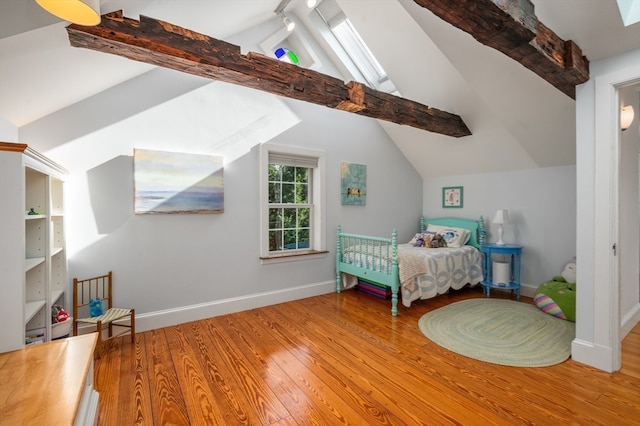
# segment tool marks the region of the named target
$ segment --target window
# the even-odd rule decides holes
[[[340,8],[335,0],[325,0],[315,9],[330,32],[334,40],[327,40],[338,56],[355,79],[362,83],[366,84],[371,88],[385,92],[399,95],[393,83],[357,31],[351,22]],[[325,32],[324,37],[329,37]]]
[[[310,248],[310,238],[311,216],[313,212],[311,182],[313,175],[311,167],[289,166],[270,159],[269,166],[269,238],[269,252],[305,249]]]
[[[353,26],[349,19],[344,16],[331,26],[332,31],[342,46],[352,59],[359,70],[363,75],[367,82],[376,87],[388,79],[387,74],[371,52]]]
[[[266,143],[261,146],[261,238],[261,259],[265,260],[321,253],[325,251],[324,224],[324,193],[323,189],[324,169],[324,153],[321,151],[295,147],[282,146]]]

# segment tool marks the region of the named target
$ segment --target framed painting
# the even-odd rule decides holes
[[[341,205],[366,205],[366,165],[343,162],[341,164]]]
[[[183,213],[195,214],[220,213],[224,212],[223,157],[217,156],[134,149],[134,204],[135,214],[143,214],[164,213],[168,214]]]
[[[442,187],[442,208],[463,208],[463,186],[457,186],[455,187]]]

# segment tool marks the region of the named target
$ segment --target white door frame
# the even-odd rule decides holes
[[[640,79],[623,70],[596,78],[595,87],[595,214],[594,279],[595,283],[594,290],[594,344],[610,350],[610,356],[605,369],[612,372],[621,368],[620,310],[620,258],[617,254],[619,247],[619,198],[620,152],[621,133],[620,128],[620,105],[618,91],[621,87],[637,83]]]
[[[576,337],[572,344],[572,359],[609,372],[618,371],[621,363],[620,346],[621,327],[620,308],[620,262],[612,247],[619,244],[618,187],[620,172],[619,156],[620,150],[619,102],[618,88],[640,82],[640,65],[636,51],[594,63],[590,81],[576,88],[577,160],[577,244],[576,248],[578,261],[577,282],[581,283],[577,292],[576,317]]]
[[[610,74],[595,78],[595,159],[594,168],[595,176],[594,189],[595,203],[594,216],[595,222],[594,237],[595,241],[594,250],[594,332],[593,341],[596,346],[605,349],[609,359],[604,360],[606,371],[617,371],[620,367],[619,320],[619,283],[618,258],[613,247],[618,244],[618,211],[619,143],[619,128],[616,124],[619,116],[617,112],[618,96],[616,85],[620,83],[617,78],[610,80]]]

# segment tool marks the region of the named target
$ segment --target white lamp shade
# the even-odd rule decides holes
[[[634,119],[634,111],[633,106],[629,105],[628,106],[624,106],[621,110],[620,117],[620,122],[621,130],[625,130],[629,128],[632,123]]]
[[[295,23],[289,19],[286,15],[282,14],[281,16],[283,23],[284,23],[287,30],[287,31],[292,32],[295,27]]]
[[[91,26],[99,24],[101,20],[100,11],[99,0],[35,0],[41,7],[50,13],[64,20],[77,24],[87,26]]]
[[[510,223],[508,212],[508,210],[497,210],[492,222],[492,223],[497,224],[501,224]]]

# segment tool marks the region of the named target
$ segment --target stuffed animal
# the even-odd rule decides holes
[[[430,247],[431,241],[431,235],[425,234],[421,234],[415,238],[415,242],[413,244],[414,247]]]
[[[435,248],[443,247],[447,247],[447,244],[443,236],[439,234],[437,234],[433,236],[431,240],[430,247]]]
[[[94,299],[91,299],[89,304],[90,316],[93,317],[99,316],[103,314],[103,307],[102,300],[98,298]]]
[[[66,321],[69,317],[69,315],[65,310],[61,308],[58,313],[57,316],[57,320],[58,322],[62,322]]]
[[[570,283],[575,283],[576,281],[576,258],[574,257],[566,263],[565,262],[564,268],[561,274],[561,275],[565,282]]]
[[[61,305],[53,305],[51,309],[52,311],[52,324],[56,324],[57,323],[66,321],[69,317],[68,313],[67,313]]]

